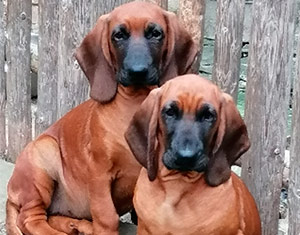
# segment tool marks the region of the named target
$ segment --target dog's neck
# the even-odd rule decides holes
[[[122,97],[125,99],[129,99],[138,98],[145,99],[148,95],[152,89],[156,88],[157,86],[138,87],[131,86],[127,87],[125,87],[119,84],[118,86],[117,95]]]
[[[203,178],[205,174],[193,171],[183,172],[176,170],[168,170],[165,166],[161,166],[160,168],[159,175],[160,179],[165,182],[168,181],[177,181],[175,180],[183,181],[187,183],[193,183]]]

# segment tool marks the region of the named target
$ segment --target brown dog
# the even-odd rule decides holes
[[[135,190],[134,204],[138,217],[138,235],[154,234],[167,235],[257,235],[261,234],[259,215],[254,200],[244,184],[235,174],[231,172],[230,167],[250,146],[245,125],[230,96],[222,92],[212,83],[195,75],[184,75],[168,82],[163,86],[152,91],[135,114],[125,135],[130,147],[138,161],[145,167],[141,171]]]
[[[91,99],[72,110],[53,125],[34,141],[30,143],[18,157],[14,171],[8,185],[7,216],[7,234],[38,234],[43,235],[66,234],[70,228],[80,228],[81,223],[74,225],[74,220],[68,220],[67,217],[93,220],[93,234],[117,234],[118,229],[119,215],[129,211],[132,207],[132,199],[134,187],[141,167],[134,158],[124,138],[124,133],[134,113],[153,87],[162,84],[174,76],[188,72],[196,55],[197,51],[191,37],[181,26],[174,15],[163,10],[155,5],[143,2],[133,2],[117,8],[109,14],[100,17],[95,27],[86,37],[77,51],[76,56],[91,85]],[[48,223],[47,219],[48,215],[60,215],[64,216],[52,217]],[[71,225],[65,225],[66,221],[71,221]]]

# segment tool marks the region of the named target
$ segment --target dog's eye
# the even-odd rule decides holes
[[[203,120],[209,122],[213,122],[215,118],[214,114],[208,110],[204,112],[202,118]]]
[[[116,32],[113,36],[113,37],[115,41],[119,41],[127,38],[126,37],[126,36],[123,32],[119,31],[120,32]]]
[[[162,37],[162,33],[158,30],[154,29],[152,32],[152,37],[156,39],[161,39]]]
[[[171,106],[166,107],[164,111],[165,115],[171,117],[177,117],[179,115],[179,111],[177,106],[173,105],[169,105]]]
[[[125,40],[129,38],[129,34],[124,27],[120,27],[116,29],[115,29],[112,35],[112,39],[115,41],[120,41]]]
[[[214,122],[216,119],[216,113],[214,109],[215,108],[213,108],[209,105],[205,106],[200,110],[200,111],[197,116],[198,116],[198,120],[208,122]]]
[[[162,30],[155,25],[150,24],[148,28],[145,32],[145,37],[148,39],[152,39],[161,40],[163,37],[164,36]]]

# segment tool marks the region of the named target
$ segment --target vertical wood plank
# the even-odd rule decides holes
[[[98,18],[102,15],[110,12],[115,8],[123,4],[133,1],[134,0],[110,0],[102,1],[94,0],[94,7],[95,11],[94,11],[96,18],[94,18],[94,24]]]
[[[214,64],[212,76],[212,80],[223,90],[228,93],[237,101],[238,89],[239,81],[240,63],[242,43],[243,32],[244,12],[245,0],[221,0],[218,1],[216,21],[215,41],[214,54]]]
[[[184,26],[191,34],[196,44],[198,45],[199,51],[198,55],[194,63],[192,68],[194,72],[198,73],[199,72],[201,57],[203,49],[204,24],[205,4],[205,0],[196,0],[198,1],[190,0],[179,0],[179,7],[177,12],[179,17],[181,20]]]
[[[67,112],[88,98],[88,83],[75,58],[74,55],[75,50],[79,45],[84,36],[92,26],[91,17],[93,10],[92,0],[61,0],[59,4],[59,27],[58,50],[58,76],[57,117],[59,118]]]
[[[289,219],[288,234],[293,235],[299,233],[300,229],[300,155],[299,157],[300,151],[299,137],[300,135],[300,42],[298,42],[297,58],[297,62],[296,75],[294,79],[293,94],[293,104],[292,109],[293,109],[292,132],[291,146],[290,159],[290,164],[289,191],[288,195],[289,205]]]
[[[30,73],[30,61],[31,17],[32,11],[31,4],[31,0],[15,0],[13,1],[8,1],[7,30],[8,35],[7,46],[7,63],[8,67],[7,78],[7,86],[8,134],[9,143],[8,144],[8,159],[15,162],[17,156],[24,147],[31,139],[31,105],[30,84],[31,80]]]
[[[283,164],[287,130],[287,116],[293,49],[295,10],[295,0],[254,0],[252,11],[252,21],[250,42],[247,83],[246,92],[245,119],[248,129],[250,138],[252,145],[250,149],[242,160],[242,177],[256,200],[260,212],[262,223],[262,234],[267,235],[272,235],[277,234],[280,196],[282,181]]]
[[[145,1],[151,2],[158,5],[164,9],[166,9],[167,11],[168,7],[168,0],[147,0]]]
[[[74,56],[75,49],[79,46],[82,40],[92,27],[100,15],[110,12],[114,8],[123,3],[129,2],[129,0],[108,1],[86,0],[60,0],[59,13],[60,17],[59,24],[58,55],[58,103],[57,112],[58,118],[74,107],[81,103],[88,98],[89,94],[88,95],[89,88],[88,83]]]
[[[5,157],[4,156],[6,148],[6,139],[5,120],[5,116],[6,88],[5,69],[4,71],[5,61],[5,41],[6,41],[4,33],[4,7],[3,0],[0,0],[0,159]]]
[[[59,16],[58,12],[59,0],[39,0],[39,56],[38,79],[38,90],[37,111],[35,135],[36,137],[40,134],[53,123],[57,120],[57,98],[58,92],[57,82],[58,76],[58,46],[59,24]]]

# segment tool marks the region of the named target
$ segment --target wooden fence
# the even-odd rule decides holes
[[[93,25],[99,16],[110,11],[117,6],[130,0],[108,0],[104,1],[92,0],[39,0],[39,47],[38,88],[36,120],[32,122],[30,83],[30,41],[32,9],[32,0],[8,0],[7,5],[0,1],[0,157],[14,162],[18,154],[31,139],[39,134],[69,110],[88,98],[88,84],[73,55],[75,49]],[[278,228],[279,201],[282,182],[287,130],[287,112],[289,104],[291,79],[293,67],[295,21],[296,17],[296,0],[253,0],[249,46],[249,52],[246,93],[245,120],[247,124],[252,146],[242,160],[242,176],[255,198],[259,208],[262,221],[264,235],[276,235]],[[237,100],[239,83],[244,13],[246,0],[219,0],[217,3],[214,57],[214,65],[211,79]],[[289,235],[300,234],[300,149],[299,145],[300,125],[300,42],[298,46],[296,73],[293,89],[293,116],[290,160],[289,213]],[[193,36],[200,49],[200,53],[194,67],[198,71],[202,53],[205,4],[209,0],[179,0],[177,13]],[[168,0],[152,0],[167,10]],[[7,38],[4,32],[6,28]]]

